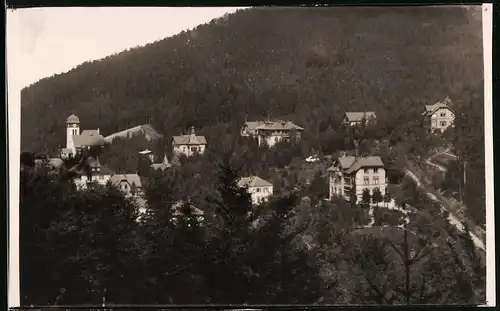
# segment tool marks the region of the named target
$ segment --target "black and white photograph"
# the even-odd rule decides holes
[[[234,7],[46,7],[7,9],[7,39],[9,151],[9,307],[128,306],[141,305],[222,305],[241,306],[306,305],[358,306],[371,305],[495,305],[495,290],[491,68],[491,5]]]

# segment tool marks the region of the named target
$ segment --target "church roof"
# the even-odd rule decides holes
[[[74,114],[72,114],[67,118],[66,123],[80,123],[80,121],[78,117]]]
[[[98,134],[99,135],[87,134],[83,135],[83,132],[82,135],[73,135],[73,142],[75,146],[75,147],[88,146],[92,146],[103,145],[104,143],[104,138],[102,135]]]

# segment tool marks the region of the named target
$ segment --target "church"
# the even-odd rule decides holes
[[[67,159],[68,158],[74,157],[78,154],[84,149],[88,149],[95,146],[104,146],[104,137],[100,133],[99,128],[95,129],[88,130],[84,130],[80,133],[80,120],[75,114],[71,114],[66,121],[66,148],[61,148],[61,158]]]

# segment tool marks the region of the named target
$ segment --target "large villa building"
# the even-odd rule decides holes
[[[454,111],[450,107],[451,101],[448,97],[443,100],[432,105],[426,105],[423,114],[422,112],[424,127],[428,129],[432,132],[438,131],[443,132],[449,127],[453,127],[454,125],[455,115]]]
[[[329,175],[330,200],[335,196],[341,197],[349,201],[356,194],[356,202],[361,202],[363,191],[368,188],[371,195],[377,187],[383,196],[387,190],[387,184],[386,171],[382,159],[378,156],[359,157],[351,156],[342,156],[337,158],[333,165],[328,169]]]
[[[172,142],[173,150],[174,155],[178,156],[182,154],[188,157],[192,156],[196,154],[202,154],[206,151],[207,141],[205,136],[198,136],[196,135],[194,126],[192,126],[190,132],[188,135],[173,136]]]
[[[242,128],[241,135],[247,137],[253,137],[258,139],[258,145],[260,146],[265,143],[270,147],[281,141],[288,141],[292,142],[295,140],[299,140],[304,129],[290,121],[254,121],[250,122],[246,122]]]

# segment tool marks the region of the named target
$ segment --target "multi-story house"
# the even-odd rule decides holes
[[[89,157],[86,161],[86,165],[82,166],[77,172],[76,170],[77,175],[74,180],[74,182],[78,189],[85,189],[89,183],[95,183],[104,186],[110,180],[114,173],[114,172],[105,166],[100,164],[99,160],[92,157]]]
[[[376,117],[375,112],[370,111],[366,111],[364,112],[346,112],[342,121],[342,124],[351,126],[355,126],[361,124],[364,119],[365,125],[376,120]]]
[[[438,131],[443,132],[449,127],[453,127],[454,125],[455,115],[454,111],[450,108],[451,100],[447,97],[442,101],[436,103],[432,105],[426,105],[425,110],[422,114],[423,118],[424,127],[428,129],[432,132]]]
[[[104,137],[100,133],[99,129],[91,130],[83,130],[80,134],[80,120],[76,115],[72,114],[67,118],[66,123],[66,148],[61,149],[61,157],[64,158],[73,157],[84,149],[90,148],[96,146],[104,146]]]
[[[273,194],[273,184],[257,176],[251,176],[249,177],[244,177],[239,180],[238,185],[241,187],[245,187],[248,191],[251,196],[252,204],[257,205],[262,203],[268,200]]]
[[[387,185],[386,171],[382,159],[378,156],[359,157],[351,156],[342,156],[337,158],[333,165],[328,169],[329,173],[330,200],[335,196],[341,197],[349,201],[355,194],[357,203],[362,200],[363,190],[368,189],[371,195],[377,187],[382,195],[386,194]]]
[[[270,147],[281,141],[287,141],[291,142],[299,140],[304,129],[290,121],[253,121],[251,122],[246,122],[242,128],[241,135],[247,137],[253,137],[258,139],[258,144],[259,146],[265,143]]]
[[[174,136],[172,140],[173,151],[174,155],[178,156],[182,154],[188,157],[197,154],[204,154],[207,144],[206,138],[203,136],[196,136],[194,126],[190,130],[190,134],[178,136]]]

